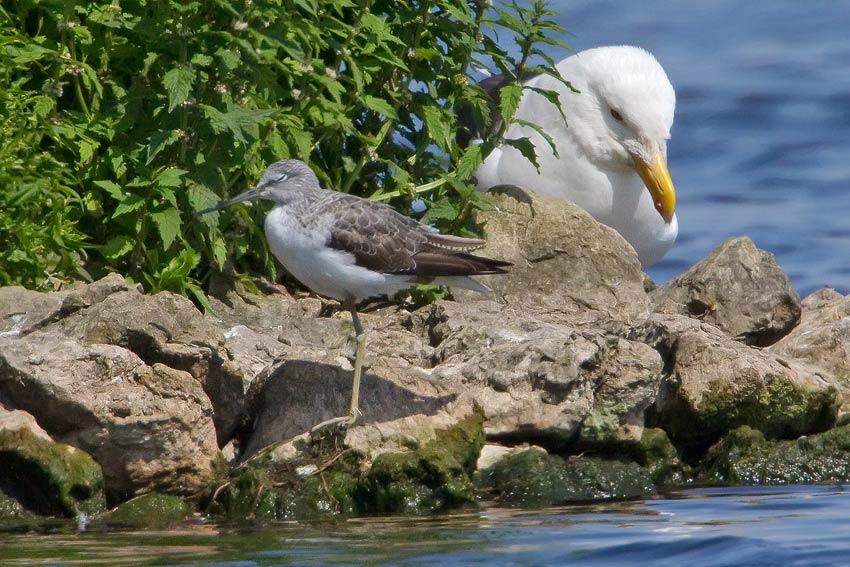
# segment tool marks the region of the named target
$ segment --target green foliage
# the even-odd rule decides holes
[[[426,205],[426,218],[442,229],[461,234],[480,234],[470,214],[488,203],[470,184],[470,174],[501,140],[524,90],[516,85],[496,104],[469,78],[472,65],[489,66],[516,78],[539,72],[556,75],[552,61],[538,48],[543,42],[567,47],[553,37],[561,33],[542,1],[492,8],[486,0],[218,0],[214,1],[138,0],[117,3],[11,0],[0,8],[0,132],[6,137],[0,155],[0,284],[20,283],[33,288],[57,278],[98,277],[109,271],[121,271],[154,292],[167,289],[202,298],[200,283],[211,270],[261,271],[273,275],[276,269],[258,224],[260,212],[239,207],[228,213],[197,218],[194,213],[248,187],[272,161],[292,157],[310,162],[325,186],[386,201],[407,212],[418,198]],[[468,106],[485,135],[482,145],[462,149],[455,140],[457,107]],[[533,160],[535,155],[527,140],[506,140]],[[508,34],[516,46],[500,47],[497,36]]]

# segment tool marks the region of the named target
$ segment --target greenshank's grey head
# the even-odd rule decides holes
[[[255,187],[215,206],[198,212],[199,215],[224,209],[238,203],[260,200],[269,200],[279,203],[284,203],[291,200],[293,193],[320,190],[318,178],[310,167],[301,160],[280,160],[269,166],[263,174]]]

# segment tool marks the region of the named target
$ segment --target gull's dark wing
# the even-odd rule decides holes
[[[336,193],[323,200],[317,213],[330,220],[329,237],[329,246],[353,254],[357,265],[382,273],[415,275],[425,278],[441,276],[461,276],[503,272],[508,263],[475,256],[468,252],[484,245],[483,240],[440,234],[430,227],[403,215],[386,205],[346,194]]]

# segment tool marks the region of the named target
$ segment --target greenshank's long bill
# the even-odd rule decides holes
[[[264,227],[271,251],[286,269],[302,283],[317,293],[337,300],[351,313],[356,336],[356,347],[350,414],[322,422],[313,428],[313,432],[331,425],[349,426],[355,422],[358,414],[359,386],[366,335],[357,314],[356,304],[369,297],[394,294],[419,282],[428,282],[486,292],[489,288],[469,276],[504,273],[509,263],[473,255],[468,252],[485,245],[483,240],[441,234],[435,229],[403,215],[386,205],[344,193],[322,189],[315,174],[306,163],[296,160],[282,160],[268,167],[256,187],[199,214],[221,210],[237,203],[258,200],[270,200],[275,204],[265,219]]]

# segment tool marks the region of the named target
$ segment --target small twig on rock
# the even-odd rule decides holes
[[[341,451],[318,468],[315,474],[320,474],[329,467],[335,462],[342,456],[352,450],[349,448]]]

